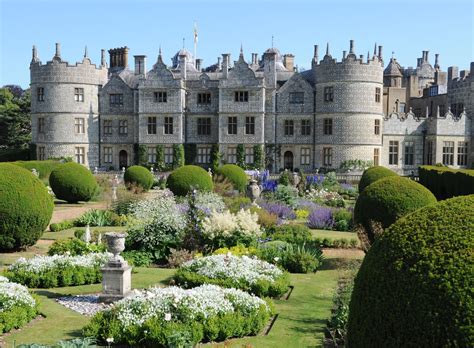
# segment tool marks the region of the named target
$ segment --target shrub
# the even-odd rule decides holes
[[[298,189],[292,186],[280,185],[278,185],[277,188],[274,193],[274,199],[279,202],[281,202],[293,208],[297,207],[297,202],[296,200],[298,196]]]
[[[345,209],[339,209],[335,211],[334,211],[333,215],[334,219],[334,226],[336,230],[341,231],[348,231],[352,229],[352,212]]]
[[[70,238],[68,239],[63,239],[55,240],[53,244],[49,248],[47,253],[49,256],[58,255],[64,255],[77,256],[100,252],[106,252],[106,247],[102,244],[95,244],[87,243],[77,238]]]
[[[218,168],[216,172],[217,176],[221,176],[231,182],[235,190],[237,190],[240,192],[245,192],[248,182],[248,178],[244,170],[240,167],[236,165],[232,164],[226,164]]]
[[[56,223],[51,223],[49,227],[50,231],[53,232],[57,232],[68,229],[73,228],[75,225],[73,220],[64,220],[64,221]]]
[[[53,201],[46,188],[37,177],[25,169],[11,164],[3,163],[0,166],[0,250],[11,250],[34,245],[41,236],[50,221],[54,207]]]
[[[154,177],[150,171],[146,168],[142,166],[135,165],[128,168],[127,169],[124,174],[124,181],[127,187],[137,186],[141,187],[144,191],[148,191],[152,186],[154,181]]]
[[[272,202],[261,202],[260,201],[259,206],[264,209],[271,214],[275,214],[279,218],[283,220],[292,220],[296,218],[296,215],[292,208],[282,203]]]
[[[123,258],[133,266],[138,267],[148,267],[152,264],[154,257],[153,253],[145,251],[133,250],[127,250],[123,252],[122,251],[121,255]]]
[[[472,294],[474,283],[472,272],[474,265],[472,253],[474,246],[474,195],[448,199],[431,206],[422,208],[402,218],[390,227],[377,241],[367,253],[355,281],[353,294],[350,304],[348,331],[348,346],[361,347],[401,347],[405,346],[420,347],[474,347],[474,304]]]
[[[280,172],[279,180],[278,181],[279,185],[288,186],[291,184],[291,180],[290,173],[288,170],[284,170],[281,174]]]
[[[163,347],[193,347],[202,341],[222,341],[232,337],[240,337],[257,334],[265,327],[273,311],[271,304],[257,297],[236,289],[225,289],[212,285],[204,285],[193,289],[185,290],[177,287],[161,288],[153,288],[138,291],[135,295],[117,302],[110,309],[97,313],[83,331],[84,336],[96,338],[105,346],[107,337],[114,337],[114,344],[132,346]]]
[[[308,226],[311,228],[331,230],[334,225],[334,220],[333,213],[331,209],[326,207],[319,207],[311,212],[308,217]]]
[[[301,224],[283,224],[272,229],[272,232],[267,234],[272,240],[278,240],[296,244],[302,244],[311,239],[311,232],[308,227]]]
[[[167,258],[167,262],[169,267],[172,268],[176,268],[181,266],[182,264],[191,260],[194,258],[194,252],[183,249],[179,250],[175,249],[171,249],[170,254]]]
[[[195,259],[182,265],[175,274],[174,278],[178,284],[188,287],[192,287],[207,283],[217,285],[228,288],[235,288],[250,292],[258,296],[264,296],[277,297],[282,295],[288,290],[289,282],[288,274],[283,272],[277,267],[264,261],[244,256],[239,257],[231,255],[214,255]]]
[[[227,207],[231,213],[236,213],[247,206],[248,206],[252,203],[251,202],[250,198],[243,196],[237,196],[233,197],[225,197],[223,198],[225,203]]]
[[[252,256],[256,254],[258,250],[254,247],[247,247],[240,245],[235,245],[237,246],[219,248],[212,253],[212,255],[226,255],[230,253],[235,256],[241,256],[245,255],[248,256]]]
[[[116,214],[121,215],[127,215],[131,213],[131,207],[142,198],[142,195],[134,193],[124,189],[117,189],[117,199],[112,205],[112,209]]]
[[[74,221],[74,225],[80,227],[86,226],[88,225],[92,227],[117,226],[121,226],[123,220],[120,220],[119,216],[112,212],[113,211],[94,209],[92,209],[87,211],[80,217]]]
[[[39,178],[43,180],[48,180],[50,175],[53,170],[62,165],[62,162],[54,160],[46,160],[42,161],[20,161],[12,162],[11,164],[17,165],[30,171],[35,168],[39,175]]]
[[[474,170],[460,169],[452,169],[447,167],[431,166],[420,166],[419,171],[419,182],[426,187],[439,199],[443,199],[450,198],[454,196],[467,195],[474,194]]]
[[[264,209],[259,208],[254,206],[250,207],[250,211],[256,213],[258,216],[258,223],[263,229],[268,230],[274,227],[278,224],[278,216],[274,214],[270,213]]]
[[[181,196],[185,196],[194,189],[205,191],[212,191],[213,187],[212,179],[208,172],[207,172],[202,168],[197,166],[191,165],[186,165],[174,170],[168,177],[167,182],[167,187],[176,195]]]
[[[391,170],[382,166],[376,166],[368,168],[364,171],[362,176],[359,182],[358,189],[359,187],[359,193],[363,192],[365,188],[371,184],[372,183],[380,179],[390,176],[398,176],[398,174],[397,174]]]
[[[370,185],[360,194],[355,206],[354,213],[355,222],[361,224],[365,230],[370,244],[374,242],[376,238],[373,226],[374,223],[380,223],[383,229],[388,227],[401,217],[413,211],[430,204],[436,203],[436,199],[432,193],[423,186],[409,179],[398,176],[391,176],[377,181]]]
[[[98,188],[98,186],[94,177],[88,169],[81,165],[73,162],[69,162],[61,165],[52,171],[49,180],[51,188],[57,198],[68,202],[75,203],[79,201],[90,201]]]
[[[310,248],[306,247],[303,245],[296,246],[292,246],[288,248],[282,258],[281,265],[288,271],[292,273],[304,273],[315,272],[321,266],[322,262],[322,253],[320,249]]]

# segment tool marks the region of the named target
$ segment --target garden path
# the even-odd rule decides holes
[[[103,209],[107,208],[107,202],[103,201],[99,202],[93,202],[87,203],[75,204],[61,203],[55,202],[55,207],[53,213],[52,218],[50,223],[55,223],[60,222],[65,220],[74,219],[79,217],[88,210],[93,209]]]

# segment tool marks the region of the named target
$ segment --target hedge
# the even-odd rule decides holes
[[[124,174],[124,181],[127,185],[129,187],[132,185],[140,186],[144,191],[148,191],[152,186],[154,181],[154,177],[148,169],[142,166],[135,165],[128,168],[127,169]]]
[[[49,180],[50,185],[57,198],[69,202],[76,203],[79,201],[88,201],[92,199],[98,188],[95,178],[89,170],[78,163],[70,162],[61,165],[52,171]]]
[[[362,176],[358,184],[359,192],[361,192],[368,186],[372,183],[382,178],[390,176],[398,176],[398,174],[397,174],[391,170],[382,166],[375,166],[369,168],[364,171]]]
[[[474,170],[462,169],[452,169],[447,167],[433,166],[419,166],[419,182],[426,187],[440,200],[457,196],[474,194]]]
[[[58,167],[62,164],[60,161],[52,160],[47,160],[41,161],[21,161],[11,162],[11,164],[17,165],[23,168],[30,170],[35,169],[39,174],[39,179],[48,179],[52,171]]]
[[[54,206],[52,198],[43,183],[29,171],[16,165],[5,163],[0,164],[0,250],[5,250],[16,249],[29,246],[34,245],[41,236],[51,219]]]
[[[176,195],[180,196],[184,196],[193,189],[196,189],[204,191],[212,191],[213,187],[212,179],[208,172],[202,168],[194,165],[186,165],[176,169],[168,176],[167,183],[167,187]]]
[[[30,158],[30,149],[28,148],[19,148],[21,149],[15,148],[9,148],[5,149],[0,149],[0,162],[7,162],[16,161],[23,160],[21,161],[29,160]]]
[[[247,174],[245,172],[242,168],[234,164],[225,164],[217,169],[216,174],[221,175],[226,179],[230,181],[235,189],[241,192],[245,191],[247,186],[248,180]]]
[[[472,252],[474,245],[474,195],[449,199],[416,211],[399,220],[382,235],[367,253],[356,278],[349,310],[348,333],[348,347],[474,347],[474,279],[473,275],[474,261]]]

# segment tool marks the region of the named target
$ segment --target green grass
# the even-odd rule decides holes
[[[358,233],[352,232],[347,232],[328,230],[311,229],[311,232],[314,238],[327,238],[331,240],[345,238],[350,240],[351,239],[358,239],[357,234]]]
[[[44,240],[50,240],[65,239],[74,237],[74,232],[79,229],[81,230],[85,230],[85,227],[74,227],[72,228],[56,232],[45,232],[41,238]],[[91,232],[95,230],[98,230],[105,233],[106,232],[114,231],[118,232],[125,231],[127,227],[121,226],[112,227],[106,226],[108,227],[90,227]]]

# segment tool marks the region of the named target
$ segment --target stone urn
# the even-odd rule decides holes
[[[247,188],[247,195],[251,200],[253,205],[257,205],[255,201],[260,197],[261,189],[257,182],[258,181],[253,178],[251,180],[250,178],[249,184]]]
[[[293,180],[293,184],[296,188],[297,187],[301,180],[301,178],[297,172],[293,172],[293,178],[292,178]]]
[[[126,233],[109,232],[105,234],[106,240],[107,250],[114,255],[109,262],[109,264],[121,264],[125,263],[124,259],[119,255],[125,248],[125,239],[127,235]]]

